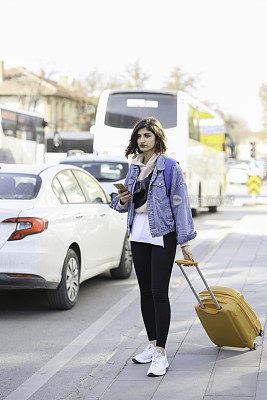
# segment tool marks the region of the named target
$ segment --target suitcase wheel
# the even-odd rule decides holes
[[[258,344],[256,343],[254,343],[254,347],[249,350],[256,350],[258,346]]]
[[[264,331],[262,330],[260,330],[259,335],[257,335],[262,337],[264,335]]]

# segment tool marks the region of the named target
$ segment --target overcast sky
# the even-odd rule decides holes
[[[267,82],[267,29],[266,25],[267,7],[267,0],[159,0],[62,0],[0,0],[0,59],[4,60],[6,68],[17,66],[23,66],[35,72],[44,67],[77,77],[81,77],[96,68],[108,74],[122,73],[127,66],[139,58],[141,64],[150,77],[147,87],[159,89],[174,66],[179,66],[186,72],[193,74],[201,73],[201,86],[196,95],[201,99],[219,103],[225,112],[235,114],[247,120],[251,129],[257,130],[261,128],[261,105],[258,95],[259,88],[262,82]]]

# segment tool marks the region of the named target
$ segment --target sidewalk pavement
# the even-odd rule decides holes
[[[226,347],[218,348],[208,338],[197,317],[194,308],[196,300],[182,274],[179,282],[171,287],[170,292],[172,314],[169,334],[166,346],[166,351],[170,365],[165,376],[149,378],[146,374],[150,364],[134,364],[131,360],[132,356],[141,351],[148,342],[141,318],[127,334],[126,338],[108,362],[92,375],[75,395],[71,395],[68,399],[107,400],[173,400],[267,400],[267,336],[255,338],[258,347],[256,351]],[[267,309],[267,219],[267,206],[261,206],[262,214],[250,213],[234,224],[233,228],[222,238],[208,255],[198,259],[194,254],[205,277],[210,285],[229,286],[241,291],[257,313],[264,329]],[[204,286],[195,270],[191,268],[187,270],[197,291],[202,290]]]

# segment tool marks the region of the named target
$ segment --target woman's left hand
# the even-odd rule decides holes
[[[183,256],[185,260],[189,260],[194,261],[193,255],[191,251],[190,246],[186,246],[182,248],[182,250]]]

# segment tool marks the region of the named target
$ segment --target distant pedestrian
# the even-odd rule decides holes
[[[132,360],[136,363],[146,363],[153,361],[146,375],[150,376],[164,375],[169,364],[167,358],[165,347],[169,330],[171,311],[168,293],[171,274],[176,252],[177,244],[181,246],[184,259],[193,260],[193,256],[188,241],[196,237],[188,196],[187,188],[182,171],[178,163],[166,156],[166,138],[160,122],[154,118],[150,117],[141,120],[134,126],[128,146],[125,152],[126,157],[133,154],[132,165],[125,179],[125,185],[130,192],[125,192],[119,189],[118,193],[109,206],[119,212],[128,212],[127,224],[134,265],[140,290],[141,306],[141,311],[149,342],[142,353],[136,355]],[[169,192],[167,194],[167,183],[168,173],[170,177]],[[165,170],[165,160],[168,160],[169,167]]]

